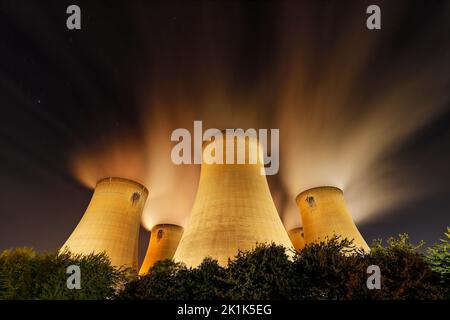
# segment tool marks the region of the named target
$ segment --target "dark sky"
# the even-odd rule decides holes
[[[80,219],[89,201],[92,191],[83,185],[70,166],[73,152],[80,148],[95,149],[96,145],[108,146],[111,140],[125,135],[140,144],[149,124],[154,122],[158,111],[177,119],[188,113],[194,118],[202,114],[206,104],[210,123],[224,126],[238,124],[244,127],[271,123],[271,114],[264,110],[284,112],[277,104],[279,95],[286,87],[280,76],[284,70],[294,70],[289,61],[302,60],[306,77],[304,88],[308,93],[320,88],[327,70],[339,70],[364,53],[369,57],[358,69],[357,86],[350,87],[359,101],[373,101],[384,92],[396,92],[404,80],[419,79],[409,90],[415,100],[433,101],[423,112],[433,114],[428,121],[424,121],[380,157],[383,161],[396,164],[389,176],[415,190],[409,198],[394,206],[383,207],[377,213],[357,225],[367,240],[408,232],[414,241],[436,242],[450,223],[450,98],[449,73],[450,7],[448,1],[244,1],[46,1],[0,0],[0,249],[18,246],[30,246],[40,251],[53,250],[62,245]],[[369,3],[382,6],[383,30],[370,32],[365,29],[365,9]],[[66,7],[77,3],[82,9],[82,31],[69,31],[66,27]],[[231,101],[238,101],[229,122],[214,119],[214,110],[223,95]],[[369,110],[369,104],[343,111],[352,120],[355,113]],[[285,184],[276,177],[269,180],[273,191]],[[141,231],[141,257],[146,248],[148,234]],[[323,90],[318,96],[326,97],[328,104],[333,104],[333,94]],[[413,113],[415,107],[395,106],[400,112]],[[361,43],[351,38],[351,34],[363,34]],[[147,101],[160,101],[160,110]],[[184,110],[179,101],[190,101]],[[422,84],[428,88],[421,93]]]

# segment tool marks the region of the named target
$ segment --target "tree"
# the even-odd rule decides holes
[[[367,256],[366,263],[379,266],[381,270],[381,290],[371,290],[368,294],[367,298],[374,299],[383,299],[404,300],[408,299],[425,300],[443,299],[443,290],[439,282],[439,274],[435,273],[425,259],[424,255],[417,250],[423,246],[423,241],[416,245],[409,243],[407,234],[400,234],[399,239],[391,238],[387,239],[387,246],[383,248],[381,239],[373,242],[371,253]]]
[[[364,297],[364,290],[366,277],[364,259],[364,253],[355,247],[351,241],[334,236],[319,243],[309,244],[300,252],[294,257],[293,266],[294,273],[293,293],[293,299],[304,300],[321,300],[359,299]]]
[[[107,299],[112,298],[120,287],[125,282],[128,270],[112,267],[106,253],[85,255],[75,255],[68,252],[59,253],[57,252],[38,254],[29,248],[18,248],[13,250],[5,250],[0,255],[0,299],[17,299],[24,300],[35,299],[42,300],[89,299]],[[66,274],[67,266],[76,265],[80,267],[81,273],[81,290],[71,290],[67,288],[67,279],[70,275]]]
[[[191,269],[184,269],[179,272],[177,276],[177,281],[183,285],[187,289],[187,294],[191,299],[202,300],[221,300],[229,298],[229,294],[232,284],[228,276],[227,270],[219,265],[217,261],[207,257],[197,268]]]
[[[441,240],[441,242],[428,249],[428,253],[426,259],[430,266],[432,270],[440,275],[440,281],[446,292],[446,298],[450,301],[450,227],[447,227],[447,231],[445,234],[446,238]]]
[[[232,299],[248,299],[252,300],[269,299],[273,300],[290,299],[291,295],[292,264],[283,246],[278,246],[272,243],[271,245],[261,244],[251,251],[245,252],[240,251],[234,259],[229,262],[228,269],[229,278],[232,284],[230,288],[229,297]]]
[[[186,289],[176,275],[187,268],[182,264],[176,263],[171,260],[165,259],[157,262],[149,271],[145,276],[134,279],[126,284],[124,288],[117,297],[117,299],[124,300],[170,300],[189,299],[189,297],[186,293]]]
[[[322,242],[308,245],[300,252],[292,252],[274,244],[259,244],[252,251],[239,252],[224,268],[215,260],[207,257],[197,268],[188,268],[183,264],[168,260],[158,261],[146,276],[138,277],[128,269],[112,267],[106,254],[74,255],[68,252],[38,254],[28,247],[3,251],[0,255],[0,299],[108,299],[159,300],[227,299],[242,300],[276,300],[283,299],[304,300],[381,299],[400,300],[411,299],[422,300],[449,299],[450,267],[449,248],[450,230],[447,228],[446,239],[429,249],[426,256],[419,251],[423,243],[411,244],[407,235],[401,235],[397,238],[388,238],[386,247],[381,240],[374,241],[370,253],[357,249],[350,240],[333,237]],[[81,271],[81,290],[68,290],[66,283],[68,276],[65,271],[69,265],[78,265]],[[368,277],[367,270],[370,265],[379,266],[381,273],[381,289],[368,290],[366,282]]]

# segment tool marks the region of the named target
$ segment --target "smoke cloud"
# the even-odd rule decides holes
[[[411,169],[413,162],[399,162],[395,153],[419,130],[438,117],[449,105],[448,92],[450,88],[449,42],[432,30],[449,30],[450,25],[443,14],[421,26],[409,42],[402,38],[398,26],[407,12],[386,2],[382,33],[365,29],[364,4],[341,9],[337,1],[322,9],[310,2],[287,2],[261,9],[261,18],[255,30],[241,32],[249,14],[237,4],[230,4],[220,10],[212,4],[204,4],[192,22],[192,9],[182,5],[160,12],[161,17],[172,14],[178,18],[161,31],[159,19],[135,19],[137,29],[145,31],[138,40],[143,49],[135,55],[140,67],[133,69],[135,105],[138,122],[123,133],[104,130],[106,137],[99,141],[86,142],[84,148],[77,148],[71,159],[73,174],[87,186],[93,187],[96,181],[107,176],[120,176],[138,181],[149,189],[149,196],[142,223],[148,230],[158,223],[185,224],[194,200],[200,169],[198,165],[173,165],[170,158],[172,131],[178,128],[193,130],[193,120],[202,120],[205,128],[280,128],[280,173],[268,179],[276,205],[286,227],[290,229],[302,224],[294,199],[297,194],[311,187],[331,185],[342,189],[351,213],[357,222],[362,222],[431,191],[420,190],[409,182],[416,173]]]

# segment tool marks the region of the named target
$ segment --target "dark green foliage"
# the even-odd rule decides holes
[[[166,300],[197,299],[205,300],[216,299],[224,299],[229,287],[227,279],[227,274],[224,268],[220,267],[216,261],[206,258],[200,266],[194,269],[188,268],[182,264],[167,260],[159,261],[150,269],[149,274],[138,279],[133,280],[126,285],[124,290],[118,295],[118,299],[135,299],[139,300],[146,299]]]
[[[198,268],[188,268],[181,264],[168,260],[160,261],[150,270],[149,274],[128,283],[123,291],[117,298],[122,299],[170,299],[174,300],[185,299],[215,300],[220,299],[288,299],[290,290],[289,281],[291,269],[291,263],[288,258],[283,247],[278,246],[273,245],[258,245],[252,252],[240,252],[227,268],[220,267],[217,262],[207,257]]]
[[[397,239],[391,238],[387,240],[387,246],[383,248],[381,240],[374,241],[371,252],[366,259],[368,265],[374,264],[379,266],[382,272],[381,283],[382,290],[372,290],[368,295],[369,298],[376,299],[420,299],[424,300],[443,299],[443,290],[439,283],[439,275],[433,271],[422,253],[417,251],[424,244],[422,243],[415,245],[408,243],[408,236],[404,234]]]
[[[380,241],[375,241],[370,254],[354,248],[352,242],[334,237],[324,242],[307,246],[300,252],[295,254],[290,258],[283,247],[273,245],[259,245],[252,251],[239,253],[229,264],[227,268],[222,268],[215,261],[207,259],[197,268],[187,268],[183,265],[167,261],[157,263],[147,276],[129,283],[119,297],[123,299],[254,299],[283,299],[306,300],[329,299],[333,300],[352,299],[444,299],[445,290],[438,272],[432,270],[424,255],[418,251],[420,245],[409,244],[407,235],[402,235],[397,239],[389,239],[385,248]],[[381,270],[381,290],[368,290],[366,283],[368,278],[367,269],[369,265],[378,265]],[[448,263],[438,263],[448,268]]]
[[[322,243],[308,245],[300,252],[286,252],[284,248],[276,245],[259,245],[251,252],[241,252],[225,267],[218,266],[218,262],[207,257],[198,268],[188,268],[182,264],[167,260],[157,262],[145,277],[131,277],[124,271],[111,267],[106,255],[73,256],[67,253],[37,254],[29,249],[17,249],[13,251],[4,251],[0,256],[0,299],[118,299],[153,300],[207,299],[260,300],[308,300],[329,299],[334,300],[357,299],[418,299],[422,300],[449,299],[449,280],[450,268],[448,239],[429,249],[426,256],[418,250],[421,245],[409,244],[407,235],[401,235],[398,239],[390,238],[385,247],[380,240],[374,242],[370,253],[365,253],[354,248],[351,241],[334,237]],[[80,265],[82,272],[82,290],[68,290],[66,286],[66,267],[71,264]],[[366,283],[368,278],[367,269],[369,265],[378,265],[381,271],[381,290],[368,290]]]
[[[135,300],[150,299],[164,300],[173,299],[173,300],[182,299],[187,295],[184,294],[185,290],[182,285],[183,284],[177,282],[178,273],[179,274],[183,273],[181,271],[186,269],[182,264],[176,263],[170,260],[163,260],[156,263],[151,269],[149,274],[140,278],[135,279],[126,284],[124,290],[118,295],[117,299],[137,299]]]
[[[439,274],[441,279],[441,283],[445,290],[447,299],[450,300],[450,229],[448,226],[446,234],[445,232],[446,239],[441,239],[441,243],[439,243],[428,249],[428,254],[426,258],[433,271]]]
[[[57,252],[44,254],[37,254],[30,248],[18,248],[14,250],[5,250],[0,255],[0,299],[17,299],[21,300],[36,299],[40,300],[87,299],[107,299],[113,297],[118,288],[125,280],[125,270],[119,270],[111,266],[108,257],[104,254],[93,254],[84,256],[74,255],[67,252],[59,254]],[[81,290],[68,290],[66,281],[70,274],[66,274],[67,266],[76,265],[81,268]]]
[[[253,251],[247,252],[239,252],[235,259],[230,262],[228,268],[228,277],[231,284],[229,295],[231,299],[257,300],[264,299],[278,300],[291,298],[291,281],[293,274],[292,263],[287,256],[284,247],[273,245],[258,245]]]
[[[293,299],[315,299],[354,299],[361,298],[366,287],[365,283],[367,276],[363,253],[353,247],[352,242],[334,237],[327,241],[307,246],[298,254],[294,258],[293,264],[294,274],[292,286],[293,288]]]
[[[180,279],[187,290],[189,298],[193,298],[203,300],[220,300],[229,298],[229,294],[232,284],[228,277],[227,270],[219,265],[217,261],[207,257],[198,268],[192,269],[184,269],[184,273],[181,273],[181,278],[184,278],[184,281]]]

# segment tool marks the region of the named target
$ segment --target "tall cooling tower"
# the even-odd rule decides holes
[[[322,241],[335,235],[341,236],[342,238],[353,239],[356,246],[367,252],[370,250],[366,242],[361,235],[353,221],[352,217],[347,209],[344,198],[343,193],[340,189],[333,187],[317,187],[305,191],[301,193],[295,198],[300,211],[302,219],[306,244]]]
[[[76,228],[61,249],[66,248],[74,253],[81,254],[99,253],[105,251],[111,260],[112,265],[117,266],[124,266],[131,267],[137,270],[138,264],[138,241],[140,221],[143,208],[148,195],[147,189],[139,183],[129,180],[121,178],[105,178],[98,182],[88,208]]]
[[[139,275],[143,275],[147,274],[149,270],[157,261],[165,259],[172,259],[180,241],[181,237],[183,233],[183,229],[181,226],[170,224],[160,224],[153,227],[151,231],[151,235],[149,244],[145,258],[139,272]]]
[[[213,142],[217,146],[223,143],[223,159],[226,159],[227,153],[234,151],[234,164],[215,164],[204,160],[209,158],[205,151],[212,143],[206,143],[203,147],[204,152],[198,189],[189,220],[173,260],[184,262],[188,266],[198,266],[206,256],[215,259],[223,266],[227,265],[229,258],[233,258],[240,250],[250,250],[258,243],[275,243],[291,249],[292,245],[275,207],[263,170],[262,150],[256,138],[246,138],[242,135],[232,139],[233,136],[224,134]],[[236,164],[237,147],[242,143],[246,148],[244,164]],[[257,161],[251,162],[250,150],[260,150],[257,154]],[[227,140],[231,142],[234,148],[226,148]]]
[[[297,251],[299,251],[303,249],[305,245],[305,240],[304,236],[303,227],[299,227],[293,229],[288,232],[289,237],[294,247]]]

